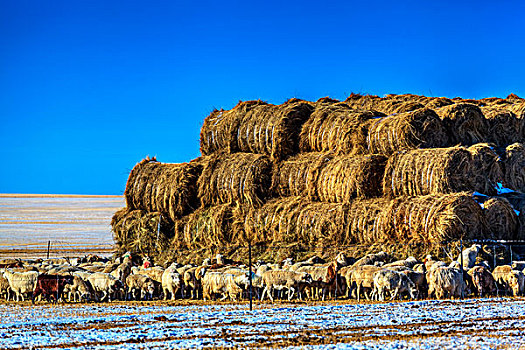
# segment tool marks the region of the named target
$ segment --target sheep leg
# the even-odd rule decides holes
[[[398,296],[399,292],[399,287],[396,287],[394,291],[394,293],[392,293],[391,298],[390,300],[392,301],[393,300]]]
[[[288,290],[288,301],[290,301],[293,297],[295,293],[295,289],[292,287],[291,286]],[[291,295],[290,293],[291,290]]]

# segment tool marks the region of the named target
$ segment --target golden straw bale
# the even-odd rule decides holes
[[[448,98],[442,97],[438,97],[440,98],[432,98],[428,99],[426,104],[426,108],[434,109],[454,104],[455,102],[452,100]]]
[[[200,150],[203,155],[208,155],[218,151],[226,151],[230,153],[239,151],[237,141],[237,136],[239,127],[242,120],[251,109],[260,106],[264,106],[268,103],[258,100],[253,101],[240,101],[232,110],[214,110],[209,116],[205,118],[200,135]]]
[[[133,209],[137,209],[154,212],[159,211],[169,216],[172,221],[192,211],[199,206],[197,195],[197,180],[202,170],[202,167],[198,159],[189,163],[179,163],[175,164],[158,162],[155,158],[151,159],[147,158],[137,164],[131,172],[126,185],[125,196],[128,208]]]
[[[345,203],[349,202],[356,197],[373,197],[382,196],[381,185],[387,159],[384,155],[360,155],[354,156],[348,155],[336,156],[330,161],[325,164],[319,174],[317,184],[317,191],[320,201],[329,202],[340,202]]]
[[[383,181],[383,191],[386,196],[394,197],[405,196],[413,196],[433,194],[458,192],[470,190],[474,190],[474,185],[471,180],[472,157],[469,151],[462,147],[419,149],[398,153],[391,156],[387,164]]]
[[[420,148],[446,147],[449,140],[442,123],[436,113],[429,109],[420,109],[410,112],[393,115],[368,121],[368,130],[367,141],[369,153],[388,155],[401,150],[406,150]]]
[[[516,191],[525,192],[525,145],[522,143],[514,143],[506,148],[505,154],[505,158],[503,162],[504,166],[504,172],[505,186]]]
[[[150,213],[140,210],[130,210],[126,207],[116,212],[113,217],[111,223],[114,239],[117,246],[117,250],[121,253],[128,251],[149,257],[154,260],[158,256],[166,249],[174,233],[174,225],[168,218],[157,212]]]
[[[264,155],[249,153],[240,153],[228,154],[218,153],[203,160],[203,170],[198,182],[198,195],[201,201],[201,206],[232,203],[236,202],[257,206],[261,205],[269,195],[272,175],[272,164],[269,158]]]
[[[366,148],[366,129],[363,129],[364,122],[368,120],[380,117],[385,115],[378,112],[372,111],[355,110],[345,103],[328,104],[327,103],[317,104],[310,118],[304,124],[300,136],[300,142],[299,146],[301,152],[333,152],[337,154],[352,154],[365,152]]]
[[[252,209],[247,214],[244,227],[247,236],[255,243],[297,243],[311,246],[344,244],[345,233],[347,229],[346,220],[346,205],[342,204],[309,202],[300,197],[289,197],[271,200],[260,208]]]
[[[517,239],[518,230],[519,226],[518,217],[511,205],[505,198],[491,198],[483,203],[485,219],[487,224],[487,229],[491,238],[501,240]]]
[[[453,145],[461,144],[462,145],[470,145],[482,142],[486,142],[488,138],[488,125],[480,108],[475,105],[467,103],[459,103],[450,105],[435,109],[436,112],[442,120]]]
[[[273,172],[272,183],[272,194],[276,197],[302,196],[314,200],[318,200],[317,189],[317,184],[320,171],[334,156],[328,153],[308,152],[292,157],[285,161],[275,164]]]
[[[498,183],[504,183],[504,175],[500,158],[495,151],[495,146],[492,144],[480,143],[467,147],[472,156],[471,178],[474,185],[473,189],[481,193],[488,195],[494,195],[497,193],[496,188]]]

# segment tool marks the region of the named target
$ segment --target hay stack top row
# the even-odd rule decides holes
[[[353,95],[343,102],[326,98],[313,102],[291,99],[281,105],[274,105],[259,101],[240,102],[232,110],[215,110],[205,120],[201,130],[200,146],[203,156],[219,152],[249,152],[269,155],[273,160],[281,160],[300,152],[333,152],[341,154],[376,154],[389,155],[400,150],[443,147],[489,142],[501,147],[525,140],[525,100],[511,94],[507,99],[464,100],[460,99],[435,98],[413,95],[389,95],[385,97]]]

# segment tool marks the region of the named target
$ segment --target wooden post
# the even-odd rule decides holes
[[[48,241],[47,255],[47,259],[49,259],[50,249],[50,241]]]
[[[251,312],[253,310],[252,303],[252,263],[251,244],[251,240],[249,243],[249,299],[250,303],[249,306]]]

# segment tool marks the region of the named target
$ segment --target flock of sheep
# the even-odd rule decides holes
[[[448,265],[429,256],[422,262],[412,257],[388,263],[390,257],[385,253],[370,254],[358,260],[347,258],[342,252],[332,261],[325,261],[316,256],[304,261],[296,262],[287,258],[279,264],[269,264],[259,261],[253,267],[251,277],[248,266],[226,259],[219,253],[214,260],[206,259],[199,266],[173,263],[168,267],[137,265],[129,255],[112,261],[73,261],[66,259],[54,259],[34,261],[0,262],[0,295],[7,300],[23,301],[35,293],[48,300],[89,301],[176,299],[183,298],[236,301],[248,297],[250,289],[253,297],[262,300],[277,298],[319,300],[339,297],[380,300],[390,299],[445,298],[465,297],[471,294],[480,296],[495,295],[523,295],[525,278],[522,271],[525,266],[519,262],[496,267],[492,271],[486,262],[475,264],[481,248],[478,244],[464,250],[457,260]]]

